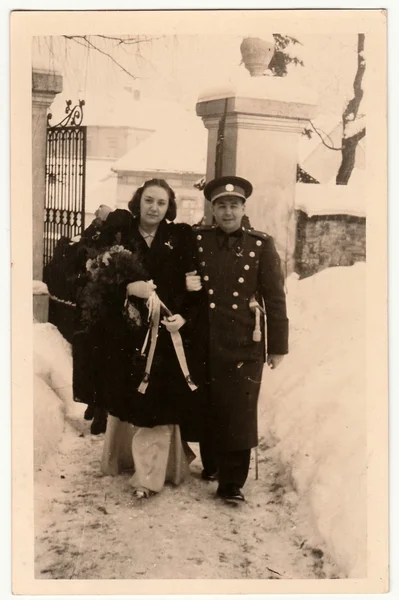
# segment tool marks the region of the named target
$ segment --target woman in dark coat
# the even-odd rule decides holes
[[[193,333],[201,314],[201,305],[205,300],[203,292],[187,293],[185,285],[185,274],[196,269],[196,247],[191,227],[186,224],[173,224],[176,214],[175,193],[164,180],[153,179],[147,182],[137,190],[129,204],[129,210],[116,210],[108,216],[101,234],[101,246],[106,247],[119,244],[135,253],[144,267],[149,279],[155,283],[157,296],[169,311],[161,316],[153,359],[149,368],[148,359],[151,343],[147,344],[147,354],[143,359],[140,354],[148,327],[146,302],[135,297],[134,286],[127,285],[127,294],[141,317],[142,325],[138,333],[130,331],[123,324],[122,310],[123,300],[121,296],[113,318],[108,320],[107,329],[102,341],[103,348],[101,366],[97,368],[96,378],[101,397],[100,402],[109,413],[107,430],[102,461],[102,471],[107,474],[114,474],[133,460],[135,472],[132,481],[137,496],[146,497],[161,490],[166,479],[178,484],[188,469],[188,462],[182,441],[199,441],[201,400],[205,377],[205,357],[193,338]],[[183,350],[176,349],[172,339],[178,332]],[[123,452],[130,447],[131,440],[132,456]],[[188,370],[183,370],[186,362]]]

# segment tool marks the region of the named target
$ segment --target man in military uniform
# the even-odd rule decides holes
[[[195,291],[204,286],[208,299],[209,339],[209,388],[206,432],[201,443],[201,454],[204,470],[203,479],[219,479],[217,495],[228,502],[237,503],[246,501],[241,491],[248,476],[251,449],[258,445],[257,422],[257,406],[264,362],[275,369],[288,351],[288,324],[283,275],[279,258],[273,240],[269,235],[242,226],[246,201],[252,193],[252,183],[240,177],[226,176],[209,182],[204,189],[206,200],[211,201],[215,225],[195,227],[200,269],[200,274],[187,274],[187,289]],[[267,331],[265,340],[265,316]]]

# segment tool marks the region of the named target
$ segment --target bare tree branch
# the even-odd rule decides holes
[[[138,49],[136,53],[137,56],[144,60],[139,48],[141,43],[147,43],[156,39],[159,39],[163,36],[156,37],[158,38],[134,36],[136,37],[119,37],[103,35],[86,36],[72,35],[73,36],[65,35],[63,37],[76,43],[86,48],[91,49],[105,56],[125,73],[135,80],[140,78],[122,65],[120,61],[119,61],[107,51],[103,49],[92,40],[98,38],[102,40],[107,40],[116,42],[115,46],[117,47],[121,45],[136,45]]]
[[[152,37],[142,36],[125,37],[123,36],[112,36],[97,34],[90,37],[96,37],[107,40],[118,42],[118,44],[135,45],[140,45],[141,43],[145,43],[156,40],[160,39],[165,36]]]
[[[332,141],[330,137],[330,136],[320,129],[320,130],[317,129],[311,120],[309,120],[310,123],[313,129],[317,135],[318,135],[322,142],[324,146],[331,150],[338,151],[342,151],[342,147],[337,148],[332,145]],[[331,145],[326,142],[325,139],[326,138],[330,139]],[[321,133],[325,134],[325,138],[322,137]]]

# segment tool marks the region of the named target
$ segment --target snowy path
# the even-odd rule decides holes
[[[80,432],[68,425],[57,452],[36,475],[35,489],[36,555],[36,577],[51,579],[130,579],[185,578],[189,579],[252,578],[276,578],[291,579],[335,577],[335,568],[326,560],[320,547],[315,548],[307,543],[306,530],[299,533],[296,494],[278,483],[277,468],[264,445],[259,446],[260,478],[255,482],[253,465],[245,488],[248,504],[236,508],[227,506],[213,496],[217,485],[200,480],[201,465],[198,459],[193,462],[191,479],[178,488],[167,486],[160,495],[145,501],[132,499],[128,473],[115,478],[100,476],[99,467],[103,436],[93,437],[88,433],[88,424],[80,422]],[[198,456],[197,447],[193,443],[193,448]]]

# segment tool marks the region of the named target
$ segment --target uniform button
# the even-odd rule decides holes
[[[255,252],[251,251],[249,254],[250,257],[255,257]]]
[[[244,268],[244,270],[248,271],[250,268],[250,266],[249,265],[245,265]]]
[[[233,310],[236,310],[238,307],[238,305],[234,304],[232,306]]]
[[[205,261],[203,261],[199,264],[201,264],[201,266],[206,266],[206,265]]]
[[[213,309],[214,309],[216,305],[214,304],[216,303],[210,303],[210,308]]]
[[[238,280],[239,283],[243,283],[244,282],[244,278],[242,277],[241,276]]]
[[[203,277],[204,281],[209,281],[209,276],[206,275]]]
[[[257,239],[256,244],[257,246],[261,246],[262,245],[262,241],[258,240]]]
[[[199,247],[198,250],[201,254],[203,252],[203,248],[201,247]]]
[[[208,292],[209,295],[213,295],[214,294],[214,290],[213,289],[209,289]]]
[[[197,235],[197,239],[198,241],[202,240],[202,236],[201,235]]]
[[[236,291],[234,291],[233,294],[233,296],[238,297],[239,295],[240,294]]]

